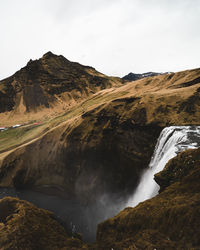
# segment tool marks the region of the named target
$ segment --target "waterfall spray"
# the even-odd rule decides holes
[[[187,149],[196,148],[200,147],[200,126],[171,126],[163,129],[159,137],[152,157],[150,162],[149,167],[143,174],[141,178],[140,182],[134,193],[133,197],[128,201],[127,206],[135,206],[139,203],[143,201],[153,197],[157,195],[159,190],[159,186],[157,184],[154,180],[154,175],[162,170],[170,159],[176,156],[178,152],[181,152]]]

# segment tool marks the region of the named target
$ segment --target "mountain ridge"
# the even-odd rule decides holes
[[[131,81],[135,81],[143,78],[156,76],[164,74],[169,74],[167,73],[150,72],[143,73],[139,74],[141,73],[136,73],[130,72],[130,73],[126,75],[123,77],[121,78],[124,80]]]

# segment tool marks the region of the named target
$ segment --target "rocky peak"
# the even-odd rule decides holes
[[[43,62],[45,61],[46,62],[50,62],[52,59],[52,61],[56,60],[54,61],[59,61],[64,63],[68,62],[69,63],[73,63],[68,60],[68,59],[61,55],[57,55],[53,53],[50,51],[49,51],[43,55],[42,58],[39,59]]]
[[[124,80],[133,81],[141,79],[147,77],[155,76],[163,74],[163,73],[152,72],[148,72],[140,74],[130,72],[130,73],[122,78]]]
[[[42,58],[45,58],[57,56],[57,55],[54,54],[50,51],[48,51],[48,52],[44,54]]]

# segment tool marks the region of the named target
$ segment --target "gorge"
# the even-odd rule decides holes
[[[67,230],[81,233],[84,241],[94,242],[96,237],[96,228],[99,223],[115,215],[128,206],[135,207],[138,203],[154,197],[158,194],[159,186],[154,180],[154,175],[162,170],[170,159],[176,156],[180,152],[190,149],[194,149],[200,147],[200,126],[171,126],[163,129],[159,137],[152,157],[149,165],[149,169],[145,170],[137,187],[132,197],[129,199],[128,204],[126,199],[119,199],[118,202],[112,200],[112,198],[104,194],[99,200],[92,204],[82,204],[76,201],[64,199],[60,197],[36,192],[29,190],[19,190],[3,188],[0,189],[0,198],[8,196],[18,197],[19,198],[30,202],[39,207],[52,211],[63,224]]]

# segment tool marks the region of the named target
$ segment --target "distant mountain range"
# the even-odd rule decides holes
[[[128,74],[121,78],[124,80],[133,81],[148,77],[156,76],[159,75],[166,74],[169,72],[164,73],[152,72],[148,72],[140,74],[132,73],[132,72]]]

